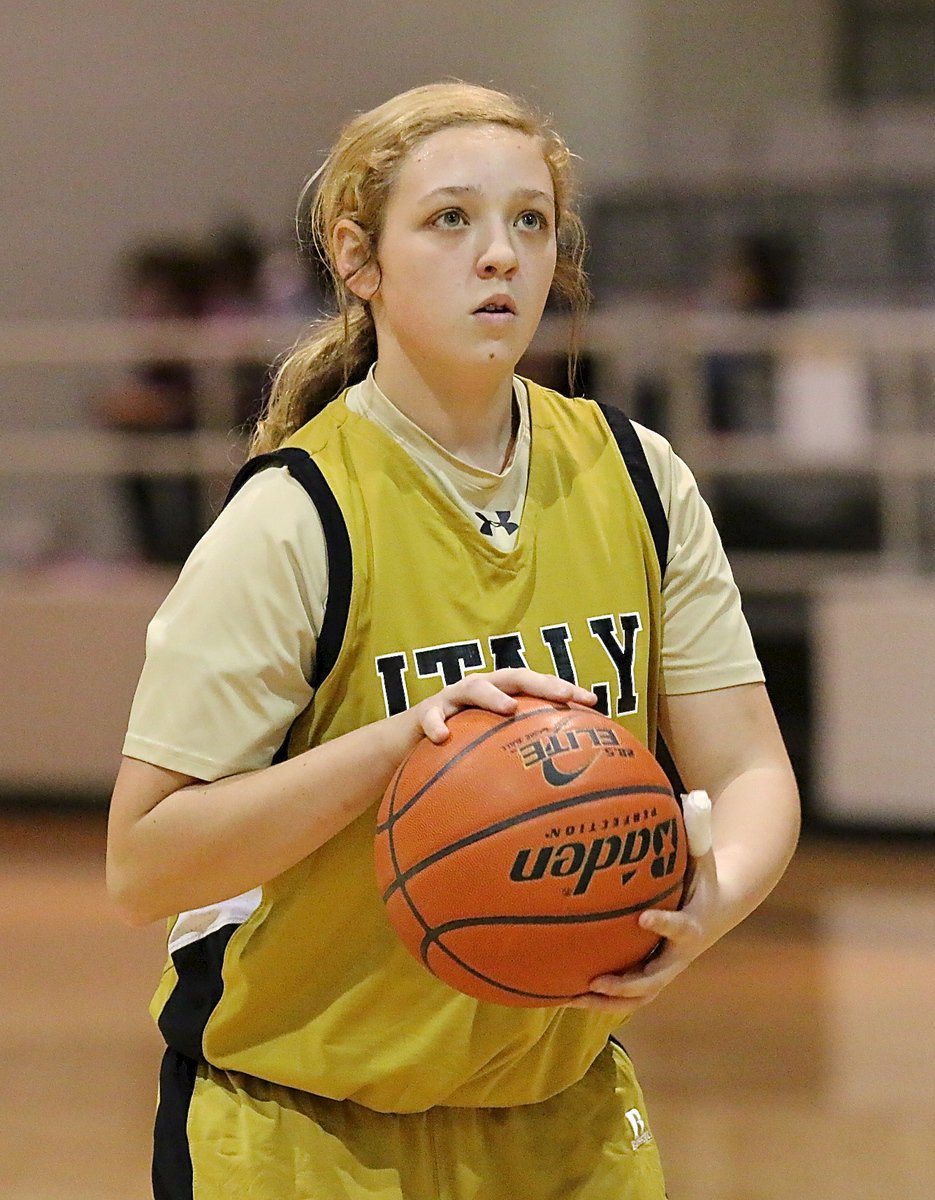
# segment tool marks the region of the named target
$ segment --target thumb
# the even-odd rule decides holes
[[[675,942],[681,936],[696,929],[696,924],[684,911],[676,910],[649,909],[640,914],[638,923],[641,928],[655,934],[660,938]]]

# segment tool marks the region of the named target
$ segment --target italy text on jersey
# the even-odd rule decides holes
[[[512,632],[487,637],[488,655],[478,638],[415,649],[399,649],[375,657],[375,668],[381,683],[386,714],[392,715],[406,710],[410,704],[406,678],[413,666],[420,680],[438,676],[444,686],[457,682],[470,672],[530,666],[522,633]],[[614,678],[586,683],[598,696],[598,709],[606,715],[621,716],[638,712],[638,702],[634,678],[634,666],[638,635],[642,628],[639,613],[632,612],[617,615],[607,614],[587,618],[588,634],[603,648]],[[551,661],[546,667],[565,680],[578,684],[579,680],[572,649],[573,638],[568,623],[540,627],[539,635]]]

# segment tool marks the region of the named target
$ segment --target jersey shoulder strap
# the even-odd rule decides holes
[[[640,439],[632,423],[621,410],[613,406],[596,402],[616,442],[645,514],[655,548],[660,570],[660,578],[664,581],[668,557],[669,529],[667,516]]]
[[[297,447],[285,447],[252,458],[239,470],[232,483],[225,501],[225,507],[249,479],[268,467],[284,465],[308,494],[318,513],[323,528],[327,553],[328,590],[322,625],[317,642],[314,668],[310,684],[316,690],[335,665],[344,637],[349,613],[353,573],[353,562],[350,538],[344,516],[331,488],[318,465],[306,451]]]
[[[660,578],[664,583],[668,558],[669,528],[666,512],[651,472],[641,441],[632,423],[620,409],[598,402],[599,407],[615,439],[647,519],[659,564]],[[680,805],[685,788],[673,758],[661,734],[657,739],[655,754],[669,779]]]

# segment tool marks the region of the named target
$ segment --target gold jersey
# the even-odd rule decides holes
[[[654,745],[661,643],[659,551],[648,520],[645,460],[628,469],[604,412],[590,400],[570,400],[529,383],[532,441],[523,520],[512,551],[499,551],[387,433],[337,399],[298,432],[279,457],[302,477],[323,521],[328,547],[329,594],[315,661],[314,699],[291,728],[283,753],[293,755],[414,704],[468,672],[523,665],[573,679],[597,692],[601,708],[649,745]],[[384,1112],[415,1112],[437,1105],[510,1106],[541,1101],[581,1079],[619,1019],[570,1008],[522,1009],[477,1002],[435,979],[401,946],[386,918],[372,867],[377,795],[371,807],[321,848],[244,900],[244,918],[176,945],[152,1007],[169,1045],[194,1058],[325,1097],[351,1100]]]

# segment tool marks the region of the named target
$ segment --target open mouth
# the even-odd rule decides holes
[[[504,300],[493,300],[481,306],[474,310],[474,314],[511,315],[515,315],[515,309],[510,301]]]

